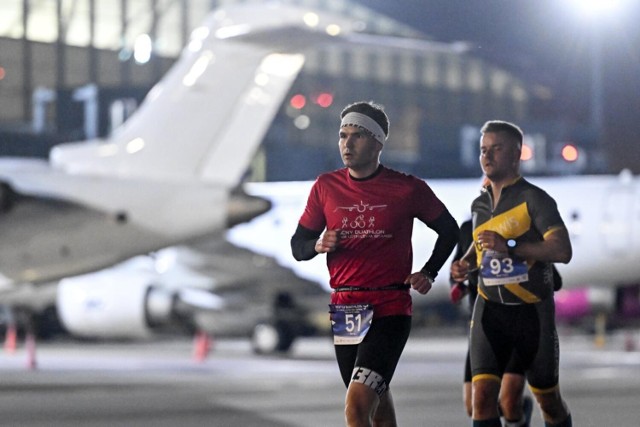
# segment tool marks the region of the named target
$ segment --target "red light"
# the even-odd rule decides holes
[[[574,162],[578,159],[579,153],[578,149],[573,145],[571,144],[567,144],[565,145],[564,145],[561,151],[561,155],[563,159],[564,160],[568,162]]]
[[[522,146],[521,153],[521,161],[525,161],[530,160],[533,158],[533,148],[527,144],[523,144]]]
[[[4,79],[5,75],[6,77],[6,72],[4,67],[0,66],[0,80]]]
[[[302,109],[306,104],[306,100],[305,96],[300,94],[295,94],[290,100],[290,106],[296,109]]]
[[[316,102],[320,107],[325,108],[329,107],[333,102],[333,95],[329,93],[321,93],[316,97]]]

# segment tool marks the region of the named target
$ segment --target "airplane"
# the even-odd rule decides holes
[[[570,263],[556,265],[563,279],[563,289],[556,293],[557,311],[561,317],[571,318],[578,315],[607,313],[615,309],[615,289],[640,284],[640,263],[635,262],[640,256],[640,178],[625,170],[618,175],[531,177],[527,179],[544,189],[556,200],[560,212],[569,231],[573,247],[573,257]],[[291,255],[289,239],[295,230],[313,182],[247,183],[243,186],[248,194],[267,199],[272,203],[271,211],[232,228],[227,232],[228,240],[234,244],[268,256],[273,256],[283,266],[290,268],[302,277],[319,283],[328,291],[329,278],[323,255],[309,261],[296,262]],[[459,223],[470,217],[470,203],[479,193],[481,179],[426,179],[428,183]],[[437,235],[420,222],[415,221],[413,238],[414,269],[419,269],[428,257]],[[425,297],[417,295],[414,301],[417,307],[431,300],[448,299],[450,258],[441,270],[430,293]],[[257,234],[262,239],[254,239]]]
[[[130,298],[131,310],[123,315],[150,323],[144,314],[172,320],[186,307],[213,311],[221,305],[209,286],[162,286],[152,286],[149,260],[132,258],[175,245],[190,243],[202,237],[219,237],[229,227],[248,220],[270,209],[269,201],[246,194],[240,185],[256,150],[304,62],[304,49],[319,49],[328,44],[356,45],[368,48],[451,50],[460,51],[460,47],[435,42],[379,37],[363,33],[361,23],[344,16],[275,2],[233,5],[213,11],[201,26],[194,30],[187,45],[169,72],[154,86],[136,112],[106,139],[64,143],[53,147],[48,159],[0,158],[0,302],[28,311],[51,302],[53,294],[58,307],[84,307],[85,327],[91,324],[88,317],[110,306],[106,301]],[[110,280],[103,269],[124,263],[111,272]],[[139,280],[127,279],[123,271],[131,271]],[[80,303],[76,298],[82,291],[85,299]]]

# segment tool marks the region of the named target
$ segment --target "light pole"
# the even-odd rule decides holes
[[[597,145],[601,145],[601,139],[604,133],[604,102],[603,79],[602,44],[602,36],[600,28],[594,27],[591,32],[591,43],[590,50],[591,58],[590,93],[590,119],[595,135]]]
[[[606,169],[608,162],[604,145],[605,131],[605,122],[604,115],[605,107],[603,83],[603,39],[606,22],[623,9],[623,5],[626,0],[567,0],[574,10],[583,16],[590,31],[590,105],[590,124],[595,140],[594,154],[596,158],[595,163],[596,169]]]

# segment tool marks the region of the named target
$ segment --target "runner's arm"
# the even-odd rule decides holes
[[[430,228],[434,230],[438,235],[434,248],[430,257],[420,271],[433,279],[436,277],[439,271],[446,261],[455,247],[459,239],[460,230],[456,221],[446,208],[437,219],[426,224]]]
[[[297,228],[290,242],[293,256],[298,261],[309,260],[315,257],[318,253],[315,248],[316,243],[322,232],[308,229],[298,224]]]
[[[572,249],[568,231],[565,227],[558,227],[547,232],[544,236],[544,240],[536,242],[523,242],[517,246],[513,252],[517,255],[525,259],[530,259],[543,262],[568,263],[572,257]]]

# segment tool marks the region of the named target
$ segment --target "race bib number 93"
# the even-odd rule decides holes
[[[480,274],[483,280],[484,286],[494,286],[515,283],[520,283],[528,281],[528,269],[525,261],[516,257],[511,257],[498,251],[487,250],[483,254],[480,270]]]

